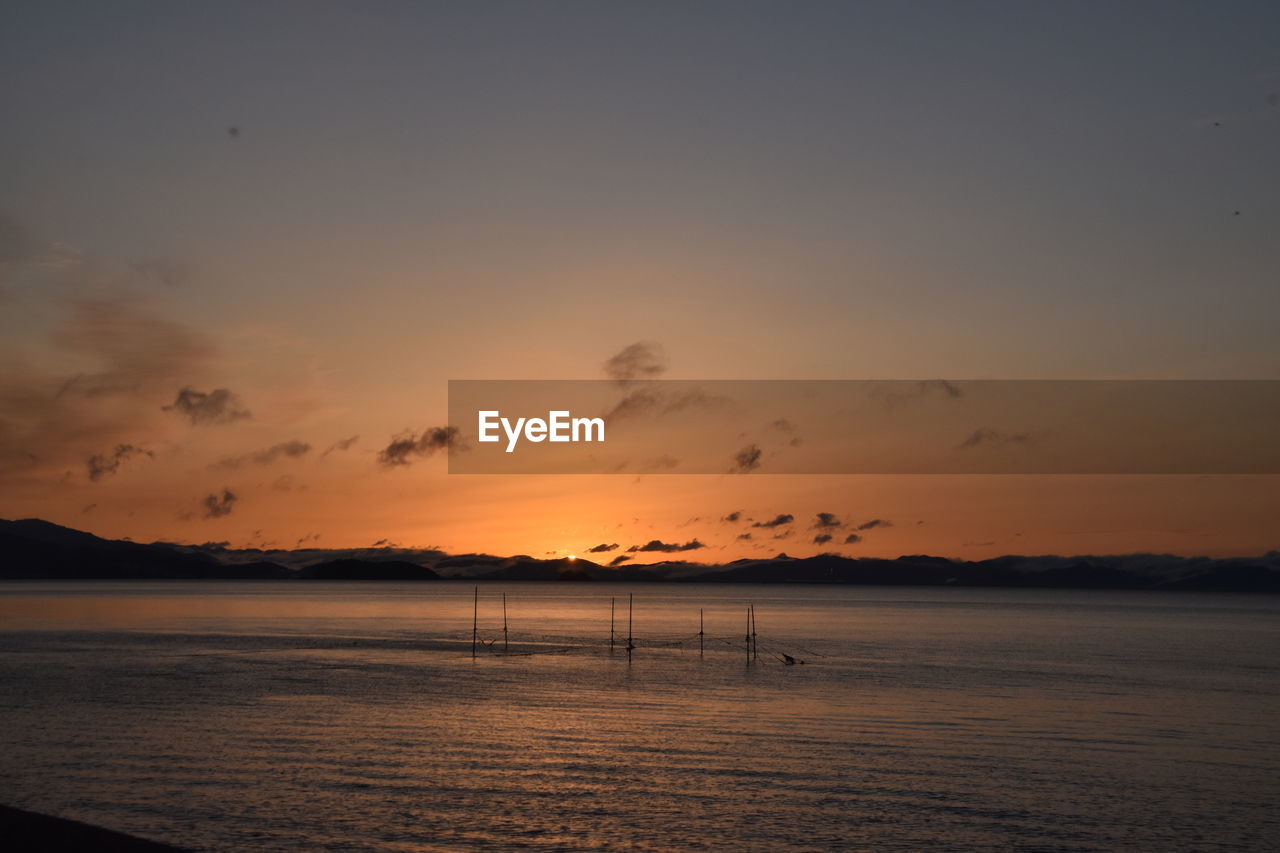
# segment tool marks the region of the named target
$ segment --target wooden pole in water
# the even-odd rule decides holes
[[[752,652],[753,659],[758,659],[758,642],[756,628],[756,621],[754,607],[754,603],[751,606],[751,630]]]
[[[504,648],[505,653],[508,649],[508,629],[507,610],[506,593],[504,592],[502,597],[503,605],[503,620]]]
[[[700,618],[699,642],[700,656],[704,654],[704,611],[700,608],[699,614]]]
[[[629,592],[628,636],[627,647],[629,657],[634,648],[632,626],[633,628],[633,604],[634,594]]]
[[[615,643],[615,610],[616,598],[611,597],[610,630],[610,650],[613,651]]]
[[[744,641],[746,652],[746,660],[749,665],[751,661],[751,613],[749,605],[746,612],[746,633]]]
[[[473,659],[476,657],[477,645],[478,603],[478,585],[473,590],[473,626],[472,649],[471,651]]]

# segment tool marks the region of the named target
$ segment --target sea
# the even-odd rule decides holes
[[[703,584],[68,581],[0,583],[0,803],[79,820],[200,851],[1061,851],[1280,851],[1280,597],[1144,592]]]

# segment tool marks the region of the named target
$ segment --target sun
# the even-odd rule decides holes
[[[571,561],[575,561],[577,558],[575,554],[570,554],[567,556],[567,560]]]

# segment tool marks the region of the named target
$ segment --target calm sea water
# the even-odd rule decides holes
[[[533,584],[480,587],[480,654],[471,658],[472,586],[460,584],[0,583],[0,801],[209,851],[728,850],[791,851],[863,850],[1208,851],[1280,849],[1280,599],[1136,593],[822,587]],[[627,593],[635,593],[633,655],[609,647],[610,597],[617,599],[616,628],[626,637]],[[743,642],[746,604],[756,606],[759,657],[749,661]],[[507,592],[508,645],[502,644],[502,591]],[[705,611],[705,650],[698,648],[699,609]],[[784,666],[783,653],[806,663]]]

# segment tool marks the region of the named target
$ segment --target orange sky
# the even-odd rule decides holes
[[[1254,554],[1273,549],[1280,490],[1269,477],[454,476],[439,453],[388,467],[378,456],[395,438],[445,425],[448,379],[602,378],[605,361],[636,341],[660,345],[673,379],[1276,379],[1278,302],[1280,82],[1267,14],[1172,10],[1156,41],[1142,17],[1094,9],[1024,9],[1016,19],[831,3],[796,15],[781,5],[728,16],[700,7],[671,16],[648,6],[340,7],[299,20],[286,8],[228,10],[216,27],[189,8],[162,15],[77,16],[30,5],[0,32],[0,101],[11,120],[0,142],[0,517],[42,517],[113,538],[355,546],[384,541],[495,553],[580,554],[595,544],[698,541],[706,547],[670,555],[710,561],[784,552],[985,557],[1008,552]],[[732,511],[757,520],[794,515],[781,529],[721,522]],[[831,543],[814,543],[821,512],[840,519]]]

